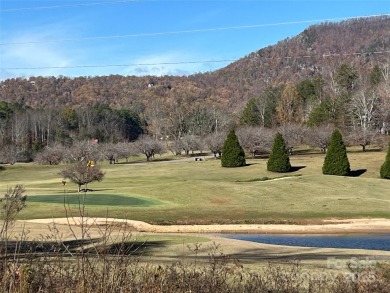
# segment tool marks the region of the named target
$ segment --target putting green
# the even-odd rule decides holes
[[[92,205],[99,206],[103,205],[106,206],[130,206],[145,207],[162,204],[159,200],[127,196],[115,194],[95,194],[91,193],[83,194],[82,193],[78,194],[54,195],[36,195],[27,197],[27,202],[37,202],[59,204],[64,204],[64,200],[66,204],[73,204],[77,205],[80,203],[84,203],[87,207]]]

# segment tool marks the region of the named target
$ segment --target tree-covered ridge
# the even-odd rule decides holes
[[[271,148],[269,138],[276,128],[282,133],[288,145],[289,152],[303,138],[312,138],[307,143],[326,150],[329,130],[336,127],[343,131],[347,144],[360,145],[364,151],[367,145],[381,143],[381,135],[390,133],[390,66],[388,53],[376,54],[371,51],[381,52],[390,49],[390,17],[377,17],[311,26],[300,35],[253,53],[221,70],[186,77],[164,76],[160,77],[148,76],[140,77],[119,75],[71,78],[67,77],[36,77],[11,79],[0,82],[0,150],[16,147],[18,153],[27,151],[33,153],[43,147],[55,144],[70,145],[77,141],[94,138],[104,143],[131,142],[143,133],[168,144],[174,153],[183,150],[187,153],[206,144],[215,155],[220,154],[223,142],[221,138],[231,129],[239,126],[237,134],[244,149],[254,156]]]
[[[223,86],[233,93],[238,92],[242,93],[246,89],[245,97],[260,93],[268,86],[283,83],[287,81],[295,83],[307,78],[311,78],[319,74],[331,79],[331,73],[343,63],[359,69],[363,73],[372,68],[375,64],[388,63],[388,54],[374,54],[390,49],[390,17],[379,17],[349,20],[338,23],[327,23],[311,26],[296,37],[286,39],[279,42],[275,45],[264,48],[252,53],[245,57],[214,73],[218,78],[217,84]],[[235,96],[238,102],[239,96]]]
[[[11,79],[1,82],[0,100],[11,102],[23,103],[31,107],[87,105],[98,103],[108,104],[113,107],[147,107],[150,101],[158,97],[174,97],[177,92],[184,92],[198,99],[210,100],[215,104],[223,101],[229,105],[240,109],[247,100],[263,91],[270,85],[284,84],[287,80],[293,83],[322,74],[327,80],[331,73],[343,63],[360,70],[363,74],[377,64],[388,62],[388,54],[374,54],[374,52],[390,50],[390,17],[379,17],[350,20],[339,23],[327,23],[311,26],[299,35],[293,38],[284,40],[276,44],[252,53],[222,69],[212,72],[185,77],[171,76],[156,77],[152,76],[139,77],[114,75],[106,76],[68,78],[63,76],[57,77],[32,77],[28,79],[21,78]],[[363,53],[357,56],[353,53]]]

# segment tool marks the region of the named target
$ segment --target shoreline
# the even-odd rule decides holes
[[[383,234],[390,233],[390,219],[380,218],[375,219],[371,218],[349,219],[332,219],[322,220],[322,224],[304,224],[300,225],[296,224],[231,224],[189,225],[155,225],[140,221],[122,219],[108,218],[95,218],[91,217],[82,219],[78,218],[60,218],[44,219],[20,220],[20,222],[45,224],[72,225],[78,225],[82,222],[87,225],[98,226],[104,226],[108,225],[112,226],[125,227],[137,232],[160,233],[186,233],[207,234],[211,233],[220,234],[295,234],[312,235],[316,234],[320,235],[331,234]]]
[[[163,226],[153,225],[143,222],[130,220],[95,218],[85,218],[83,223],[88,227],[80,228],[80,218],[58,218],[52,219],[18,220],[12,234],[17,237],[24,230],[28,231],[28,239],[41,239],[45,232],[50,233],[49,226],[54,225],[62,240],[74,240],[76,235],[80,235],[82,229],[88,229],[88,237],[98,237],[107,229],[112,229],[113,235],[128,235],[134,239],[141,237],[148,239],[148,235],[153,239],[164,239],[164,235],[176,235],[185,237],[189,235],[197,237],[207,237],[199,242],[197,254],[198,260],[205,263],[209,260],[209,254],[217,248],[219,252],[237,259],[251,269],[257,269],[272,261],[279,262],[297,260],[311,268],[326,268],[328,261],[336,258],[345,262],[360,258],[364,259],[369,258],[375,261],[390,261],[390,251],[349,248],[325,248],[281,245],[260,243],[229,238],[219,235],[222,231],[231,233],[234,225],[225,225],[177,226]],[[250,232],[274,234],[281,232],[280,234],[299,234],[297,229],[307,228],[300,235],[331,234],[355,234],[390,233],[390,219],[347,219],[341,220],[330,219],[322,221],[324,225],[283,225],[285,229],[278,229],[280,225],[271,224],[265,225],[256,225],[259,229],[249,231],[248,226],[254,225],[240,225],[239,233],[246,234]],[[162,262],[193,261],[193,251],[190,247],[194,246],[196,242],[186,242],[183,237],[183,243],[167,244],[163,249],[153,248],[150,256],[143,260],[160,263]],[[323,232],[315,233],[319,226],[323,226]],[[259,228],[263,228],[268,227],[266,233]],[[208,226],[208,231],[201,230]],[[335,225],[339,228],[334,229]]]

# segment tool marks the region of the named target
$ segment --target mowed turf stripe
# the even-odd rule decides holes
[[[147,207],[162,204],[157,200],[152,200],[143,198],[135,197],[113,194],[95,194],[89,193],[84,196],[84,194],[77,194],[57,195],[37,195],[31,196],[27,198],[27,202],[39,202],[44,203],[63,204],[64,202],[67,204],[77,204],[83,203],[88,206],[90,205],[105,206],[132,206]]]

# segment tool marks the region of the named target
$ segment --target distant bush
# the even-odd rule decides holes
[[[386,179],[390,179],[390,141],[389,143],[387,153],[385,161],[381,167],[380,170],[380,177]]]
[[[231,130],[226,139],[223,146],[222,152],[221,163],[222,167],[239,167],[244,166],[246,165],[245,154],[245,153],[239,142],[234,130]]]
[[[274,140],[271,152],[269,159],[267,163],[267,170],[273,172],[278,172],[282,173],[291,171],[291,166],[288,153],[287,147],[282,135],[283,134],[277,133]]]
[[[350,172],[350,166],[349,161],[347,156],[346,147],[343,141],[342,135],[339,130],[335,129],[331,135],[328,148],[322,169],[324,175],[329,175],[348,176]]]

